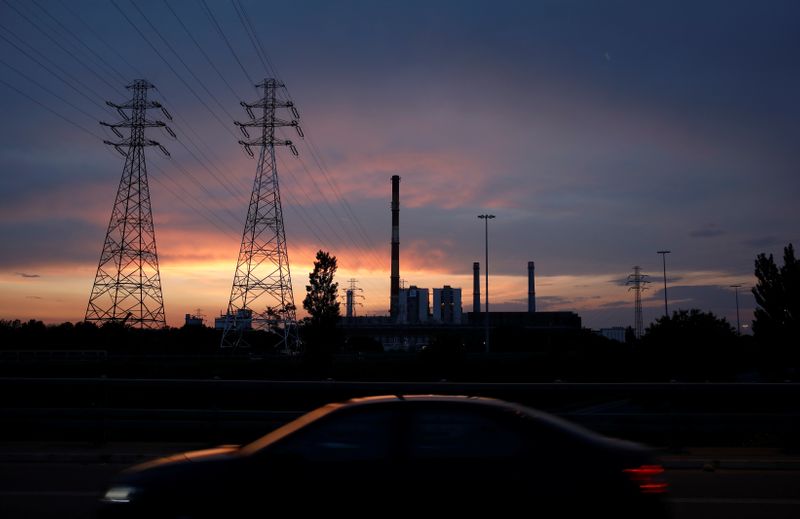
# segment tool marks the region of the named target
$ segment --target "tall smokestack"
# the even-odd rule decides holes
[[[473,262],[473,311],[475,314],[479,314],[481,309],[480,298],[480,266],[479,262]]]
[[[535,288],[535,265],[534,261],[528,261],[528,313],[536,313]]]
[[[391,204],[392,218],[391,264],[390,285],[390,318],[397,319],[399,312],[398,300],[399,300],[400,279],[399,262],[399,190],[400,176],[394,174],[391,178],[392,186],[392,200]]]
[[[350,289],[346,289],[346,317],[349,321],[353,317],[354,311],[354,290]]]

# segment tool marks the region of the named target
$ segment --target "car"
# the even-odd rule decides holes
[[[395,395],[360,398],[325,405],[275,430],[251,444],[182,453],[135,466],[121,473],[103,495],[100,514],[105,517],[261,517],[289,513],[302,516],[321,513],[358,517],[390,515],[521,515],[557,515],[561,517],[606,513],[616,517],[669,517],[663,471],[650,449],[636,443],[604,437],[546,413],[516,404],[483,397],[420,395]]]

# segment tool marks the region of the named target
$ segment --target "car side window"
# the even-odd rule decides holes
[[[458,459],[491,460],[514,458],[524,452],[525,444],[522,431],[514,428],[509,418],[500,413],[480,412],[473,410],[446,408],[417,409],[411,416],[409,435],[408,454],[414,459]]]
[[[393,415],[387,410],[372,410],[362,409],[347,410],[336,412],[305,430],[299,431],[275,445],[275,453],[293,456],[312,462],[367,461],[385,460],[391,456],[393,440]]]

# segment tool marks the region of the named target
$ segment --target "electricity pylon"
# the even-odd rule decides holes
[[[349,320],[356,316],[355,306],[362,306],[361,302],[356,301],[357,298],[364,299],[364,296],[357,292],[363,292],[363,289],[357,287],[357,279],[352,278],[347,281],[349,285],[345,292],[346,314],[346,318]]]
[[[634,272],[628,276],[627,284],[630,285],[629,290],[634,290],[635,304],[635,337],[638,339],[642,337],[643,333],[643,324],[641,298],[641,292],[647,289],[648,280],[645,279],[649,276],[641,273],[641,268],[638,266],[633,266]]]
[[[117,110],[122,120],[116,123],[99,123],[110,128],[121,140],[117,142],[105,141],[125,157],[124,167],[113,208],[92,290],[84,319],[101,324],[119,322],[142,328],[162,328],[166,325],[144,151],[146,146],[157,146],[168,157],[168,151],[159,143],[145,137],[145,128],[163,128],[174,138],[175,134],[163,121],[146,119],[147,109],[160,108],[168,120],[173,119],[160,103],[147,100],[147,91],[155,87],[146,80],[136,80],[126,87],[133,92],[132,99],[122,104],[106,103]],[[119,128],[130,128],[130,134],[126,139]]]
[[[258,163],[229,301],[221,343],[222,347],[247,346],[242,334],[251,327],[272,332],[281,337],[277,348],[289,354],[297,352],[300,346],[284,226],[275,153],[275,146],[287,146],[296,157],[299,153],[291,141],[276,138],[275,129],[281,127],[294,127],[301,138],[303,133],[297,120],[299,115],[292,102],[279,98],[278,89],[285,86],[274,79],[266,79],[256,87],[263,89],[263,97],[254,103],[241,103],[251,119],[247,122],[235,122],[247,139],[238,141],[250,156],[255,157],[251,147],[259,146]],[[292,119],[281,119],[277,113],[278,109],[289,109]],[[251,139],[247,128],[260,128],[260,135]],[[253,109],[260,110],[258,116]]]

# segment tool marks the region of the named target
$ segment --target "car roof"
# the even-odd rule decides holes
[[[552,415],[523,405],[489,397],[460,395],[414,394],[386,395],[354,398],[337,404],[328,404],[333,407],[329,410],[356,407],[365,405],[386,404],[398,402],[458,404],[470,404],[476,406],[499,409],[539,419],[554,420],[560,425],[568,423]]]
[[[251,454],[289,435],[326,416],[338,411],[356,408],[395,404],[399,407],[405,407],[410,403],[422,403],[468,405],[477,407],[492,408],[527,417],[554,428],[588,439],[600,440],[600,436],[595,433],[577,425],[550,414],[521,405],[497,399],[485,397],[459,395],[412,394],[408,395],[381,395],[355,398],[342,402],[328,404],[318,408],[279,428],[250,444],[243,447],[241,452],[246,455]]]

